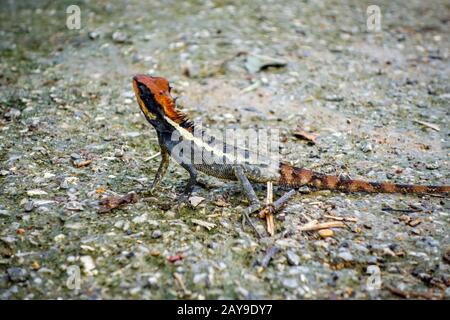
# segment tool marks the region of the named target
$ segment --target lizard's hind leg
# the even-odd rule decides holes
[[[248,199],[250,203],[249,207],[245,209],[243,213],[245,218],[250,225],[254,230],[259,237],[262,238],[262,236],[257,229],[253,223],[250,218],[250,214],[260,209],[261,209],[261,204],[257,197],[255,192],[252,186],[244,172],[243,167],[239,166],[234,167],[234,172]]]
[[[250,218],[250,214],[259,210],[261,210],[259,215],[262,219],[267,214],[272,214],[279,210],[295,193],[296,191],[293,189],[286,193],[280,198],[273,203],[268,204],[263,207],[257,197],[255,192],[242,167],[237,165],[234,169],[235,174],[245,193],[250,203],[249,207],[244,210],[244,216],[248,222],[255,231],[260,238],[262,237],[261,235],[254,225]]]

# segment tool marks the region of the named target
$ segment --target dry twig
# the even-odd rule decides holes
[[[339,221],[327,222],[323,223],[319,223],[318,224],[316,220],[314,220],[304,225],[299,228],[300,231],[314,231],[322,229],[337,228],[345,228],[346,226],[343,222]]]

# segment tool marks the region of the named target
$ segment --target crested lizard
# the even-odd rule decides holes
[[[155,128],[161,150],[162,159],[150,190],[154,190],[159,184],[165,174],[171,158],[187,170],[190,176],[184,192],[185,196],[189,195],[197,181],[198,171],[214,177],[239,182],[250,203],[244,214],[250,223],[248,215],[262,208],[251,183],[264,183],[268,182],[294,189],[303,186],[310,186],[318,189],[337,190],[347,192],[424,194],[422,193],[450,193],[450,186],[429,186],[398,184],[385,182],[372,182],[322,174],[305,168],[295,167],[281,161],[274,164],[264,160],[259,162],[250,161],[251,157],[250,151],[242,149],[237,146],[217,143],[216,138],[195,134],[194,125],[183,112],[177,109],[176,100],[170,95],[171,88],[168,81],[164,78],[145,75],[135,75],[132,81],[134,90],[138,104],[147,121]]]

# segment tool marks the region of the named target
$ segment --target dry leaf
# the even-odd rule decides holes
[[[48,193],[46,191],[38,189],[34,189],[32,190],[28,190],[27,193],[28,196],[34,196],[47,195]]]
[[[305,131],[299,128],[298,128],[293,134],[296,138],[308,141],[308,144],[313,145],[316,143],[316,136]]]
[[[96,189],[95,192],[97,194],[101,194],[105,192],[107,190],[103,187],[100,187]]]
[[[181,254],[177,254],[172,256],[167,257],[167,260],[172,263],[174,263],[175,262],[183,259],[183,256]]]
[[[223,199],[224,198],[219,198],[215,201],[215,205],[219,207],[229,207],[231,204]]]
[[[440,127],[437,125],[431,123],[418,120],[414,120],[414,122],[415,122],[429,128],[439,132],[440,131]]]
[[[99,209],[99,213],[106,213],[126,204],[134,203],[138,201],[138,197],[136,193],[132,192],[131,192],[122,197],[112,196],[108,197],[100,201],[101,208]]]
[[[287,63],[285,60],[268,56],[255,54],[250,54],[252,55],[248,55],[245,63],[245,67],[249,72],[253,74],[270,67],[283,67],[287,65]]]
[[[338,221],[356,222],[355,223],[359,220],[357,218],[353,217],[344,217],[329,215],[324,215],[325,218],[332,219]]]
[[[420,219],[416,219],[412,221],[411,220],[408,224],[410,225],[408,226],[414,227],[418,225],[422,222]]]
[[[74,166],[78,168],[80,168],[90,165],[92,162],[92,160],[77,160],[73,162]]]
[[[206,228],[206,229],[210,230],[217,226],[215,225],[217,224],[212,223],[197,219],[192,219],[191,221],[195,224],[199,225]]]
[[[197,207],[199,204],[205,200],[205,198],[197,196],[193,196],[189,197],[189,199],[190,204],[194,207]]]

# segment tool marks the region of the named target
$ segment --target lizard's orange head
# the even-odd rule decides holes
[[[168,121],[178,124],[186,128],[190,128],[191,124],[186,119],[184,115],[176,109],[175,99],[173,99],[170,93],[171,89],[168,81],[161,77],[154,77],[147,75],[140,74],[133,77],[133,86],[139,106],[147,119],[154,125],[156,120],[160,123],[165,123]]]
[[[166,79],[159,77],[154,77],[140,74],[133,77],[133,88],[140,108],[147,118],[153,120],[160,116],[164,116],[165,112],[165,109],[174,107],[174,102],[170,94],[170,87],[168,82]]]

